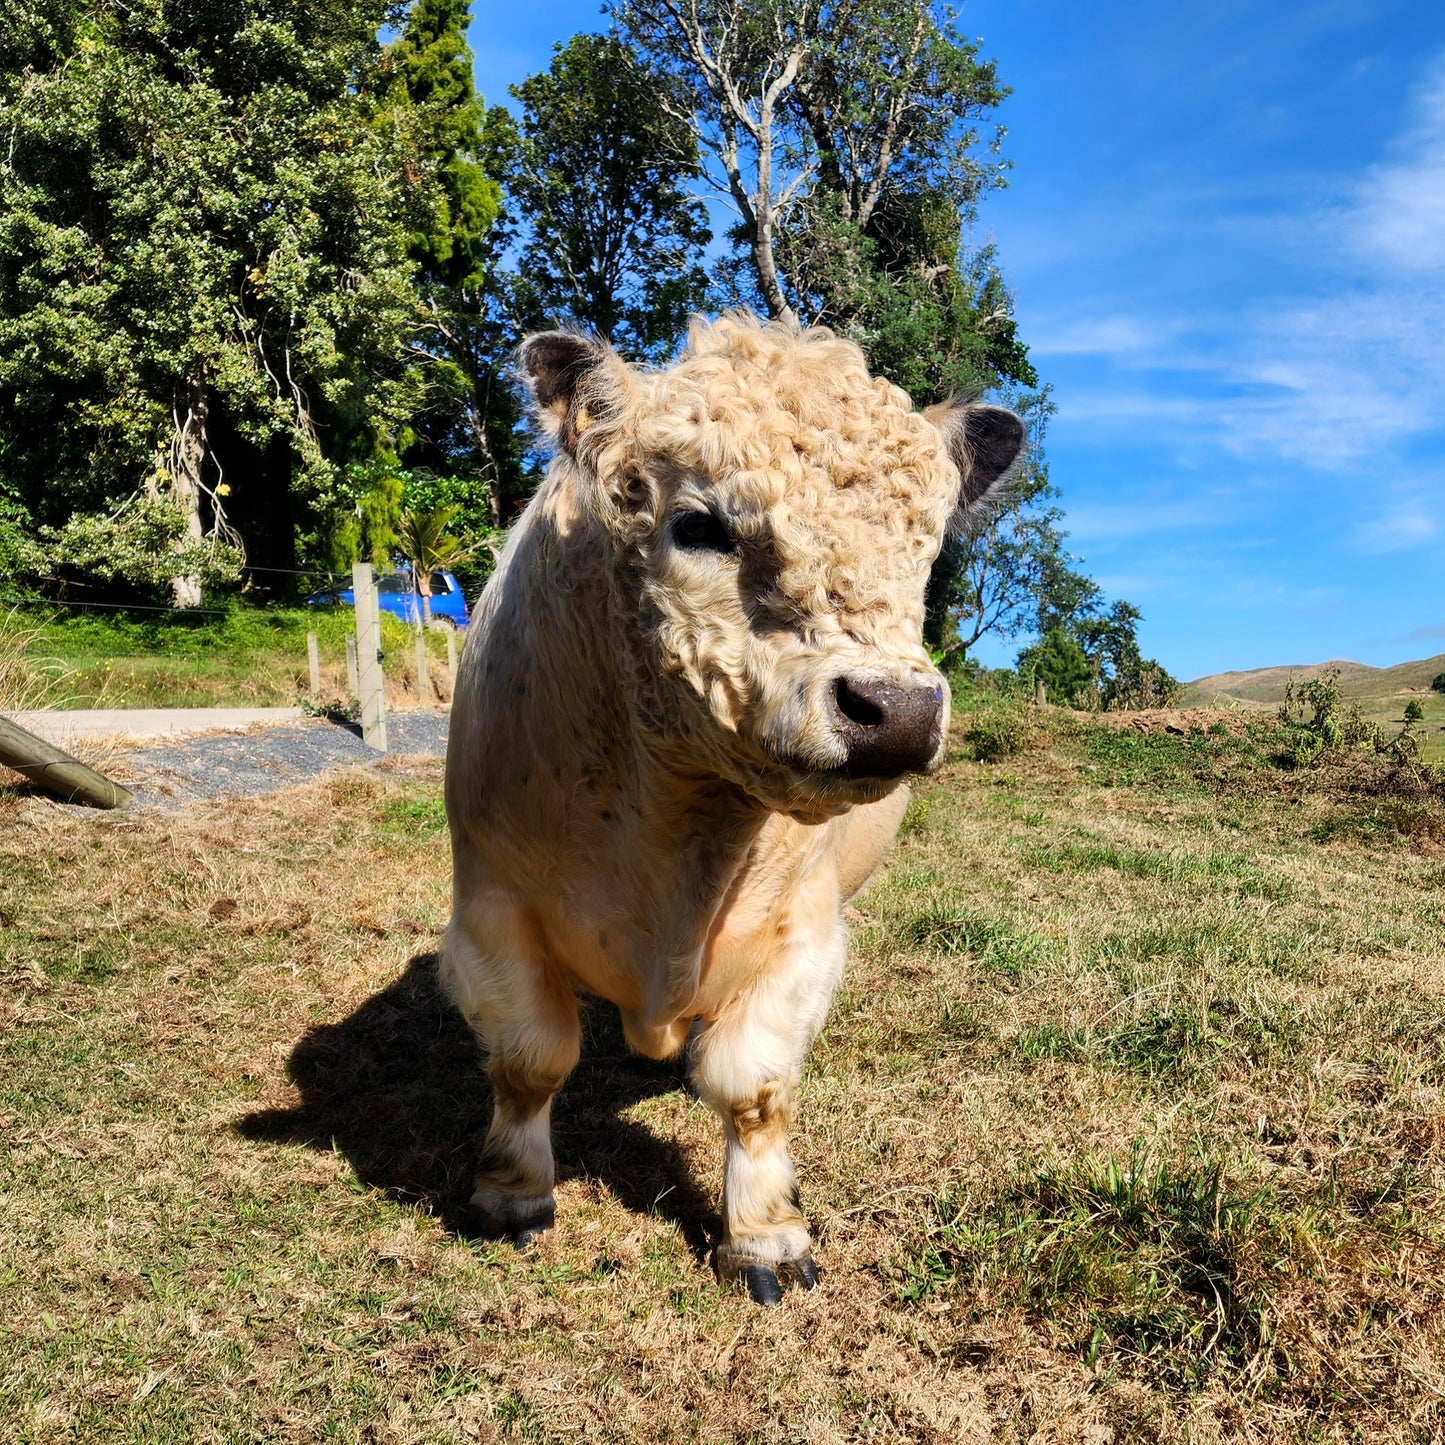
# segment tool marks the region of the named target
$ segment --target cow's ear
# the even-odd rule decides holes
[[[1013,412],[1002,407],[969,402],[949,401],[927,409],[924,415],[940,429],[962,479],[958,510],[965,517],[1000,497],[1022,456],[1026,439],[1025,423]]]
[[[580,438],[617,405],[627,377],[627,366],[605,342],[577,334],[555,331],[532,336],[523,343],[517,354],[518,370],[526,387],[537,421],[548,437],[574,456]]]

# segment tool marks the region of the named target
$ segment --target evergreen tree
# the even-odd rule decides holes
[[[384,56],[399,108],[391,123],[414,131],[430,200],[426,226],[411,238],[422,305],[409,353],[412,362],[399,387],[399,409],[406,420],[377,461],[419,479],[442,479],[460,531],[472,542],[500,520],[522,488],[520,410],[504,373],[519,337],[502,262],[515,230],[504,201],[503,182],[514,166],[517,141],[509,115],[500,107],[486,108],[474,89],[472,53],[466,42],[468,0],[413,0],[401,32]]]
[[[470,18],[469,0],[412,0],[400,37],[387,48],[382,64],[414,112],[415,147],[427,179],[431,182],[426,225],[412,236],[412,252],[425,283],[456,292],[474,292],[483,280],[484,237],[499,213],[499,187],[482,165],[484,105],[474,89],[472,53],[465,38]]]
[[[1049,700],[1061,705],[1075,705],[1083,701],[1094,678],[1093,667],[1078,640],[1061,627],[1053,627],[1035,644],[1019,655],[1017,666],[1020,675],[1029,684],[1040,682],[1044,684]]]
[[[0,474],[61,554],[103,553],[107,528],[124,554],[128,529],[166,536],[157,508],[180,518],[172,593],[178,604],[198,601],[197,555],[245,539],[290,559],[295,530],[329,505],[351,439],[387,425],[387,379],[415,310],[405,236],[418,227],[420,188],[407,184],[406,138],[377,126],[376,80],[382,0],[295,0],[279,8],[254,0],[215,5],[196,0],[20,0],[20,23],[1,27],[0,184]]]
[[[666,97],[623,42],[610,35],[579,35],[557,49],[549,69],[512,88],[522,107],[519,154],[510,189],[527,228],[520,269],[538,317],[581,324],[638,359],[658,359],[677,344],[690,312],[702,306],[708,287],[700,257],[710,238],[703,208],[686,189],[700,174],[695,137],[673,114]]]

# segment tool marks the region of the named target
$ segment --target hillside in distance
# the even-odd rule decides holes
[[[1429,658],[1401,663],[1387,668],[1377,668],[1347,660],[1334,660],[1316,664],[1271,667],[1213,674],[1188,683],[1180,700],[1185,705],[1202,705],[1229,699],[1266,706],[1282,703],[1288,679],[1304,680],[1330,669],[1338,670],[1341,691],[1347,698],[1378,699],[1428,691],[1433,678],[1445,671],[1445,652]]]

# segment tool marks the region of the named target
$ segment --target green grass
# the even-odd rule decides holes
[[[627,1057],[615,1010],[589,1005],[582,1062],[553,1108],[560,1174],[557,1229],[527,1254],[457,1232],[490,1103],[475,1044],[437,992],[434,952],[450,906],[440,766],[344,775],[269,798],[201,805],[179,816],[83,817],[0,796],[0,1437],[29,1440],[774,1441],[816,1440],[1427,1441],[1445,1436],[1445,1063],[1445,844],[1418,821],[1445,817],[1445,799],[1426,790],[1367,836],[1355,825],[1388,779],[1375,760],[1282,768],[1266,730],[1120,736],[1049,711],[1017,719],[1017,749],[980,762],[961,718],[952,762],[918,791],[889,864],[851,911],[852,958],[830,1020],[808,1060],[792,1144],[824,1282],[767,1314],[716,1282],[708,1262],[721,1180],[720,1129],[672,1068]]]
[[[1266,1272],[1273,1252],[1288,1253],[1268,1236],[1267,1215],[1280,1209],[1265,1189],[1232,1185],[1219,1163],[1180,1163],[1151,1157],[1148,1143],[1138,1139],[1123,1158],[1109,1155],[1055,1161],[1023,1171],[988,1202],[949,1194],[933,1200],[924,1244],[903,1261],[902,1297],[915,1299],[938,1292],[1013,1285],[1024,1303],[1047,1309],[1066,1299],[1084,1310],[1077,1347],[1084,1361],[1094,1364],[1108,1347],[1142,1360],[1154,1354],[1179,1366],[1169,1385],[1197,1385],[1220,1356],[1239,1365],[1261,1343],[1262,1293],[1251,1299],[1242,1286],[1250,1270],[1249,1252],[1263,1242]]]
[[[62,608],[17,612],[11,630],[25,634],[25,662],[32,674],[49,681],[44,704],[50,707],[155,707],[293,705],[309,691],[307,632],[317,633],[324,677],[338,696],[345,693],[345,643],[355,626],[354,611],[341,607],[287,608],[236,606],[220,616],[155,613],[67,613]],[[399,619],[382,614],[382,635],[389,677],[398,678],[411,667],[416,633]],[[446,639],[435,631],[428,636],[428,656],[439,665],[446,659]]]

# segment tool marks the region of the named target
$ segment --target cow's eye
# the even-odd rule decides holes
[[[736,549],[736,540],[721,519],[710,511],[690,510],[680,514],[673,522],[672,533],[675,544],[681,548],[688,550],[730,553]]]

